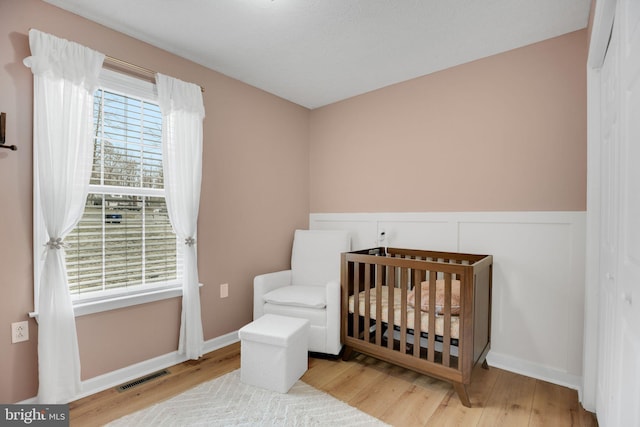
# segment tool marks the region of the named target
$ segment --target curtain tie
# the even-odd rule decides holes
[[[192,237],[187,237],[185,240],[185,244],[190,247],[194,246],[196,243],[196,239]]]
[[[48,249],[60,249],[66,246],[65,244],[60,237],[56,238],[51,237],[49,241],[43,245],[48,247]]]

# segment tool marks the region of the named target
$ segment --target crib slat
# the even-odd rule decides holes
[[[401,268],[400,290],[401,292],[401,309],[400,348],[400,352],[406,353],[407,335],[407,293],[408,283],[409,277],[407,268]]]
[[[363,341],[370,342],[370,322],[371,308],[370,310],[371,302],[371,276],[370,274],[372,266],[371,264],[364,264],[364,279],[363,286],[365,291],[364,314],[363,337]]]
[[[429,310],[428,317],[429,321],[428,330],[428,346],[427,359],[431,362],[435,362],[435,329],[436,295],[436,288],[437,272],[432,270],[433,271],[429,271]]]
[[[384,270],[382,265],[378,264],[376,266],[376,280],[375,291],[376,311],[375,316],[376,320],[376,324],[375,341],[378,346],[382,345],[382,331],[383,327],[382,316],[382,292],[383,278]]]
[[[388,283],[387,283],[389,295],[388,294],[389,303],[387,309],[388,316],[387,343],[387,347],[392,350],[394,346],[394,336],[395,314],[394,306],[396,286],[396,266],[391,266],[387,268],[388,278]]]
[[[450,367],[451,328],[451,298],[452,294],[451,285],[451,273],[444,273],[444,280],[445,284],[444,289],[444,321],[443,342],[442,361],[445,366]]]
[[[421,309],[421,294],[422,290],[421,281],[422,275],[420,270],[414,269],[414,278],[413,282],[414,290],[414,347],[413,349],[414,357],[420,358],[420,354],[421,344],[420,340],[421,336],[421,316],[422,312]]]
[[[352,330],[352,337],[358,340],[359,336],[359,326],[360,320],[359,316],[361,312],[360,309],[359,299],[360,287],[360,263],[354,261],[354,312]]]

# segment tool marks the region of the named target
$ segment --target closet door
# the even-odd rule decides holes
[[[640,426],[640,0],[617,0],[614,24],[609,45],[601,73],[601,155],[600,159],[601,209],[599,300],[599,343],[596,409],[600,426]]]
[[[620,217],[618,265],[617,272],[619,293],[620,319],[620,339],[618,348],[620,353],[618,379],[619,377],[617,416],[617,426],[640,426],[640,0],[621,0],[618,5],[616,20],[620,25],[620,44],[621,108],[620,169]]]

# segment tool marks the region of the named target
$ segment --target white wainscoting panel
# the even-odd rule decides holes
[[[580,390],[582,370],[584,307],[586,212],[463,212],[439,213],[334,213],[310,215],[310,229],[339,229],[352,231],[353,250],[377,246],[380,231],[385,231],[387,246],[446,251],[488,254],[494,256],[492,314],[492,347],[487,359],[490,365]]]

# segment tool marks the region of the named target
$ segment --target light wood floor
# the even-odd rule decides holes
[[[309,369],[303,377],[303,381],[393,426],[545,426],[598,426],[594,416],[584,410],[578,402],[576,391],[495,368],[485,370],[478,366],[474,372],[469,390],[472,408],[463,407],[451,385],[362,355],[357,355],[349,361],[309,358]],[[240,344],[235,344],[205,355],[199,361],[188,361],[170,368],[170,374],[122,392],[111,389],[70,403],[70,426],[98,426],[176,395],[202,382],[215,378],[240,367]]]

